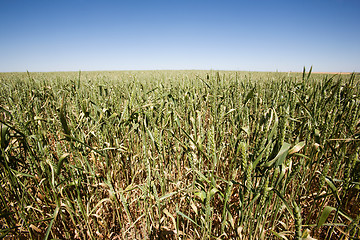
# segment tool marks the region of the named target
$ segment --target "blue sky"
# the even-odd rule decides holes
[[[59,71],[177,69],[275,71],[301,71],[304,66],[319,72],[335,72],[360,71],[360,0],[300,0],[296,1],[244,0],[233,1],[225,0],[180,0],[127,1],[102,0],[0,0],[0,72],[19,71]]]

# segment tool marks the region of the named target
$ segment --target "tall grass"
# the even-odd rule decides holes
[[[304,70],[304,74],[197,71],[94,72],[72,73],[1,73],[0,118],[1,125],[0,238],[61,239],[307,239],[358,239],[360,232],[359,176],[360,91],[358,75],[312,75]]]

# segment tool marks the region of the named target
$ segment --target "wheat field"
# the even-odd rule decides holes
[[[305,69],[303,73],[285,73],[210,71],[156,71],[13,73],[0,73],[0,122],[1,126],[0,189],[0,238],[9,239],[295,239],[360,239],[360,163],[359,154],[360,132],[360,75],[313,74]]]

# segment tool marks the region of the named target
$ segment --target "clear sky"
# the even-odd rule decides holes
[[[301,71],[304,66],[308,69],[312,65],[315,72],[360,72],[360,0],[240,0],[236,1],[224,0],[123,0],[0,0],[0,72],[19,71],[59,71],[177,69],[276,71]]]

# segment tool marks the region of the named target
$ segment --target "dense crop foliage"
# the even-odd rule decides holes
[[[360,232],[359,160],[360,126],[360,91],[358,75],[344,75],[334,76],[302,74],[195,71],[141,72],[30,73],[0,73],[0,100],[1,144],[0,173],[0,238],[69,239],[303,239],[358,239]]]

